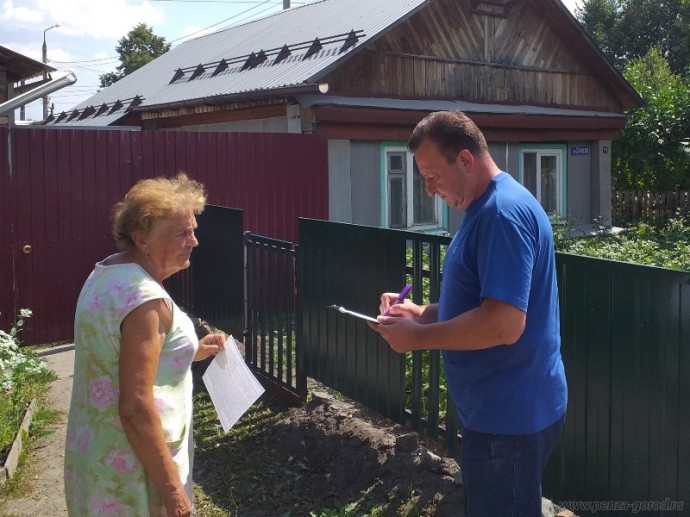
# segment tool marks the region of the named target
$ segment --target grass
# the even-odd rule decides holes
[[[23,385],[20,393],[14,392],[15,393],[0,392],[0,459],[4,460],[12,445],[30,402],[34,398],[41,400],[49,385],[45,382],[41,381],[39,382],[28,382]],[[38,416],[34,414],[34,420]]]
[[[62,413],[58,410],[52,408],[47,405],[44,397],[42,395],[38,397],[38,402],[32,419],[28,438],[24,443],[24,448],[20,456],[18,467],[13,476],[0,489],[0,494],[3,498],[12,497],[17,498],[29,495],[31,488],[31,484],[27,482],[27,476],[33,466],[30,462],[29,452],[32,446],[37,441],[55,432],[55,425],[61,421],[62,417]]]

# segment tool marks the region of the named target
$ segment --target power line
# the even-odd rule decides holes
[[[172,40],[168,43],[173,43],[190,37],[194,35],[202,32],[236,18],[253,10],[267,3],[275,1],[276,0],[265,0],[257,5],[221,21],[214,24],[206,27],[182,37]]]
[[[275,7],[273,6],[269,6],[264,9],[255,13],[254,13],[250,16],[249,16],[244,19],[239,21],[238,23],[241,23],[249,20],[254,16],[261,14]]]
[[[51,59],[50,62],[54,63],[65,64],[88,63],[108,61],[119,61],[119,57],[105,57],[107,58],[102,58],[89,60],[73,61],[63,61],[55,60]]]

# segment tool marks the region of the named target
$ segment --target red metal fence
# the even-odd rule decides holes
[[[181,170],[206,185],[211,204],[244,209],[245,229],[259,234],[293,241],[297,240],[297,217],[328,218],[328,200],[327,145],[325,139],[312,135],[170,132],[107,130],[78,130],[35,128],[0,128],[0,231],[3,237],[0,258],[0,329],[7,330],[19,308],[30,308],[35,312],[21,336],[25,344],[43,343],[71,339],[74,309],[79,290],[94,263],[114,251],[109,218],[110,209],[138,179],[156,176],[169,176]]]

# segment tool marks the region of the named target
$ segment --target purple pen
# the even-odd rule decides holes
[[[408,295],[412,288],[412,284],[407,284],[401,291],[398,296],[395,300],[391,305],[391,306],[396,305],[402,303],[406,296]],[[389,314],[388,311],[383,315],[387,316]]]

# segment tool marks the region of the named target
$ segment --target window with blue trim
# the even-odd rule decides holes
[[[404,147],[388,147],[384,148],[386,184],[386,226],[390,228],[425,230],[438,229],[441,225],[442,219],[441,200],[437,195],[430,197],[427,193],[424,177],[420,173],[411,153]]]
[[[539,201],[546,212],[552,217],[555,213],[563,214],[565,209],[563,195],[565,185],[562,149],[548,149],[531,148],[521,150],[521,162],[520,166],[522,183]]]

